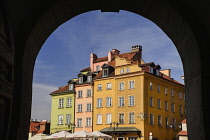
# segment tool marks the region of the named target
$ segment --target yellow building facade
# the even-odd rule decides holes
[[[171,78],[169,74],[165,74],[171,70],[165,70],[161,72],[161,67],[152,63],[145,63],[141,57],[141,46],[133,46],[131,52],[117,55],[112,58],[108,63],[103,65],[102,69],[94,79],[93,118],[93,131],[100,131],[114,136],[115,139],[122,140],[147,140],[151,139],[156,140],[171,140],[176,138],[176,134],[180,131],[179,124],[185,118],[184,111],[185,106],[184,93],[184,85]]]

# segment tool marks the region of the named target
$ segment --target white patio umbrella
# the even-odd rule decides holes
[[[100,138],[112,138],[112,136],[105,134],[99,131],[94,131],[91,133],[99,137]]]
[[[97,136],[89,132],[82,130],[83,131],[78,131],[72,134],[67,135],[66,138],[97,138]]]
[[[48,135],[49,137],[49,135],[41,133],[37,134],[29,138],[28,140],[41,140],[47,137]]]
[[[70,132],[66,131],[62,131],[54,133],[49,136],[48,136],[45,138],[43,139],[65,139],[67,135],[72,134]]]

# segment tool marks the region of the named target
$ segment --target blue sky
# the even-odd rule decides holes
[[[133,45],[141,45],[143,49],[142,55],[144,62],[153,62],[160,65],[162,69],[171,69],[172,78],[183,83],[183,79],[179,78],[183,75],[183,69],[181,60],[177,51],[173,43],[162,30],[149,20],[136,14],[125,11],[120,11],[119,13],[92,11],[77,16],[59,26],[45,42],[37,58],[34,70],[33,90],[32,111],[31,119],[50,120],[51,101],[51,97],[49,94],[60,86],[66,85],[69,80],[76,77],[79,71],[84,68],[89,67],[89,56],[92,51],[100,57],[107,56],[108,51],[112,49],[118,49],[121,53],[130,52]]]

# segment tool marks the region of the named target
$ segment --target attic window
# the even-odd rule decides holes
[[[103,77],[107,77],[108,75],[108,69],[103,69]]]
[[[87,79],[88,82],[91,82],[92,80],[92,76],[88,76]]]
[[[160,76],[159,75],[159,69],[156,69],[156,75]]]
[[[79,83],[83,83],[83,77],[79,77]]]
[[[154,68],[150,66],[150,73],[154,74],[153,73],[154,69],[152,69]]]
[[[100,71],[100,66],[98,64],[96,67],[96,71]]]
[[[70,84],[69,86],[69,90],[73,90],[73,84]]]

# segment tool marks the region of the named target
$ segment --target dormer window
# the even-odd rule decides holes
[[[103,77],[107,77],[108,75],[108,69],[103,69]]]
[[[88,82],[91,82],[92,80],[92,76],[88,76],[87,79]]]
[[[79,83],[83,83],[83,77],[79,77]]]
[[[73,90],[73,84],[70,84],[69,86],[69,90]]]
[[[154,67],[150,67],[150,73],[154,74],[153,73],[154,69],[152,68]]]
[[[156,75],[159,76],[159,69],[156,69]]]

